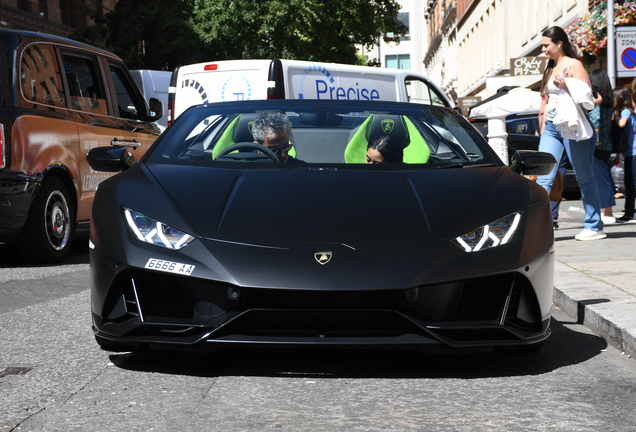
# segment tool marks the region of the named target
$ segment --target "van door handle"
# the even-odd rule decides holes
[[[111,146],[124,147],[131,147],[136,148],[142,145],[138,142],[134,139],[132,141],[128,140],[119,140],[115,138],[110,142]]]

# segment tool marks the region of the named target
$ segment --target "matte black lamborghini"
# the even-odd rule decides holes
[[[93,203],[90,248],[93,326],[97,342],[107,350],[132,350],[144,348],[194,349],[254,345],[430,348],[489,348],[501,346],[539,346],[549,335],[554,263],[552,222],[547,192],[519,174],[546,174],[556,164],[550,154],[518,151],[506,167],[471,124],[450,108],[402,103],[285,100],[210,104],[189,108],[158,140],[137,164],[125,148],[95,148],[86,156],[94,170],[123,172],[100,184]],[[254,142],[252,123],[263,112],[283,112],[292,124],[287,149],[297,163],[283,163],[269,150]],[[403,163],[365,164],[366,150],[376,134],[393,134],[403,148]]]

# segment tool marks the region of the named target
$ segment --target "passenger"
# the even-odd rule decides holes
[[[403,163],[403,145],[395,138],[391,135],[378,135],[367,145],[366,164]]]
[[[288,155],[293,146],[289,139],[291,128],[291,123],[286,115],[279,112],[266,112],[257,117],[254,121],[252,127],[252,132],[255,140],[254,142],[266,147],[276,155],[281,163],[288,163],[305,162]]]

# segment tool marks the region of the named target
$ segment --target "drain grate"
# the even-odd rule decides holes
[[[7,368],[0,368],[0,378],[5,376],[8,375],[16,375],[25,374],[33,369],[32,367],[9,367]]]

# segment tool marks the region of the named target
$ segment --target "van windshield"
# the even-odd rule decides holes
[[[234,168],[240,164],[242,169],[252,167],[290,168],[353,167],[366,169],[372,166],[388,169],[425,169],[444,166],[496,165],[500,163],[479,133],[462,117],[451,109],[435,106],[400,103],[357,103],[284,100],[201,105],[189,109],[168,129],[148,153],[143,162],[150,164],[169,164],[207,166]]]

